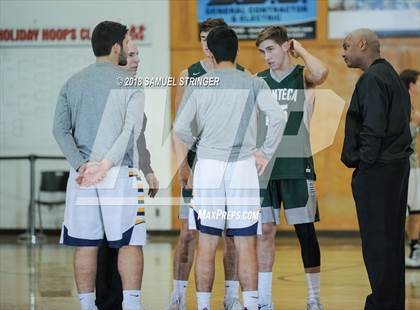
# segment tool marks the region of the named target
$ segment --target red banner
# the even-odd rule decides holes
[[[37,45],[47,43],[75,43],[77,44],[90,43],[92,29],[87,27],[61,28],[44,27],[46,28],[0,28],[0,46],[6,46],[21,45],[24,43]],[[143,24],[138,25],[132,25],[128,26],[128,32],[132,39],[140,44],[149,44],[147,33],[148,27]]]

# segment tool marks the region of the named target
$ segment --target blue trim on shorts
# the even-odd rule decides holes
[[[209,226],[206,226],[201,224],[201,220],[198,217],[198,213],[194,210],[194,216],[197,229],[198,230],[202,233],[208,234],[211,235],[222,236],[223,229],[214,228]]]
[[[68,233],[68,229],[64,225],[63,238],[63,243],[64,245],[73,246],[78,246],[87,247],[98,246],[102,245],[103,239],[86,239],[71,237]]]
[[[130,229],[123,233],[122,238],[123,239],[112,241],[110,241],[108,240],[109,247],[112,248],[119,248],[123,246],[129,245],[134,227],[133,225]]]
[[[230,228],[226,230],[226,236],[232,237],[233,236],[252,236],[257,235],[258,229],[258,222],[257,222],[251,226],[242,228]]]

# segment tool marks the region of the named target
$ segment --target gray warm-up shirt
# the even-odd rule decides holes
[[[197,150],[197,158],[213,159],[223,161],[233,161],[242,160],[250,157],[256,152],[257,119],[258,111],[262,111],[268,118],[269,122],[266,138],[261,150],[269,160],[273,154],[281,139],[286,122],[287,114],[279,106],[265,82],[260,78],[250,75],[235,68],[228,68],[224,69],[216,69],[200,77],[202,80],[218,78],[219,83],[215,86],[188,86],[183,97],[174,125],[175,134],[190,148],[198,139]],[[190,125],[195,122],[197,127],[198,137],[194,137]]]
[[[126,71],[107,61],[92,64],[71,77],[62,88],[57,103],[55,114],[53,132],[55,138],[66,158],[74,169],[78,169],[82,164],[88,161],[99,161],[103,159],[109,159],[114,165],[125,165],[137,167],[139,161],[136,143],[142,127],[144,104],[144,90],[137,88],[125,88],[119,84],[128,76]]]

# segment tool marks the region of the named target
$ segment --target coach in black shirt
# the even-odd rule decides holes
[[[349,68],[361,68],[364,72],[357,82],[346,117],[345,137],[341,159],[348,168],[355,168],[352,179],[352,190],[356,206],[362,244],[363,255],[372,291],[366,298],[365,309],[397,310],[404,309],[405,297],[404,251],[404,229],[408,187],[410,144],[411,138],[409,126],[410,118],[410,99],[407,90],[390,63],[380,57],[380,46],[378,38],[375,33],[367,29],[360,29],[348,34],[343,43],[343,58]]]

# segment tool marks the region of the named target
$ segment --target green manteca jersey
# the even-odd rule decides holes
[[[270,69],[257,73],[258,76],[264,79],[279,103],[288,113],[288,117],[283,137],[271,161],[267,168],[263,178],[268,179],[308,179],[315,180],[314,164],[311,151],[309,133],[304,120],[306,99],[304,87],[304,76],[303,71],[304,67],[300,65],[296,65],[289,74],[280,81],[275,80],[272,76]],[[264,117],[259,117],[257,144],[259,146],[263,143],[266,133],[267,128]]]

